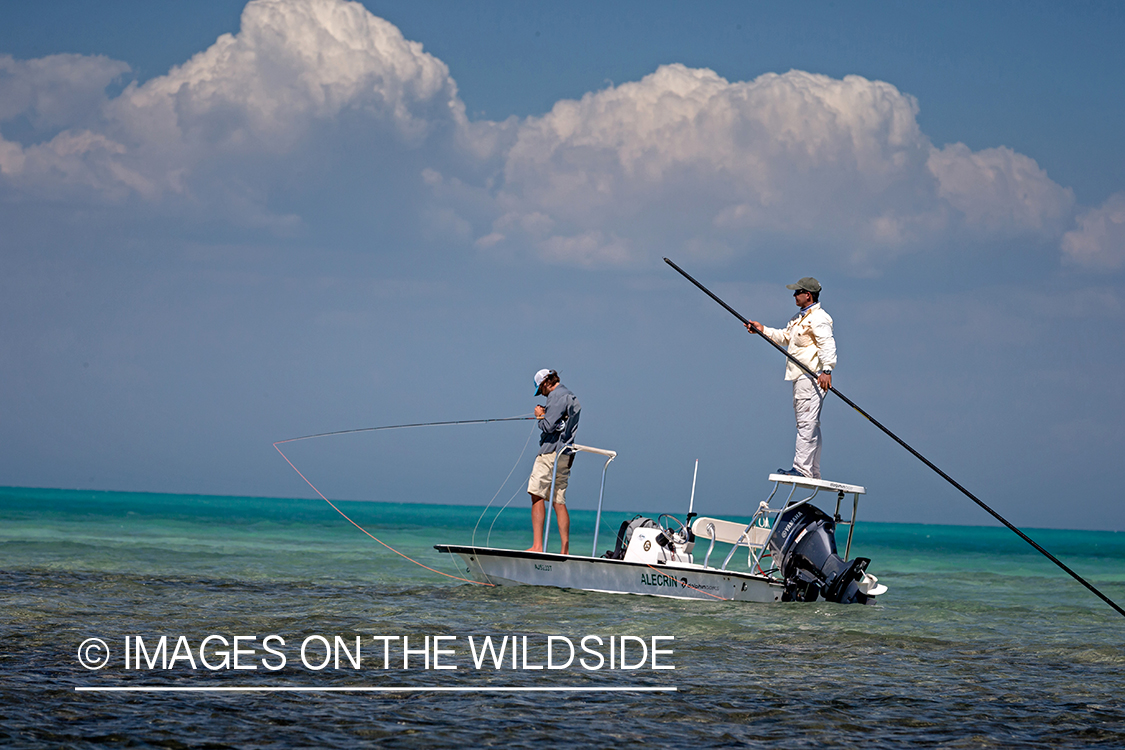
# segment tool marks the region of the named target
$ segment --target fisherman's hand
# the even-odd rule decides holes
[[[752,334],[762,331],[763,327],[761,323],[754,321],[749,321],[746,326],[748,332]]]
[[[821,372],[817,379],[817,382],[820,388],[826,391],[831,388],[832,381],[832,377],[831,373],[825,373]]]
[[[542,405],[536,405],[534,410],[536,418],[542,419],[545,415],[546,411]]]

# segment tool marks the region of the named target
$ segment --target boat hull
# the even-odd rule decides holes
[[[436,550],[458,556],[463,563],[461,570],[475,580],[496,585],[530,585],[577,589],[598,592],[658,596],[671,598],[714,601],[725,600],[770,603],[782,601],[784,586],[779,582],[764,576],[734,571],[724,571],[692,564],[674,563],[656,565],[573,555],[564,555],[456,545],[435,545]]]

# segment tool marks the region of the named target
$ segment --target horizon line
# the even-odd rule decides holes
[[[73,487],[39,487],[16,485],[1,485],[0,491],[15,490],[65,492],[81,492],[117,494],[160,495],[177,497],[228,498],[249,500],[309,501],[321,502],[319,498],[311,497],[223,494],[192,492],[179,492],[140,490],[119,490]],[[489,506],[466,503],[434,503],[422,501],[382,500],[347,498],[336,498],[333,502],[383,504],[412,506],[416,505],[425,506],[464,508],[486,508]],[[960,528],[973,528],[1002,529],[1006,527],[999,523],[947,523],[864,520],[862,524],[891,525],[909,525]],[[1125,529],[1105,528],[1082,528],[1026,526],[1022,527],[1039,531],[1064,531],[1125,533]],[[629,514],[636,513],[635,509],[629,510],[606,508],[602,512]],[[587,509],[574,507],[571,511],[596,513],[596,508]],[[729,515],[751,518],[741,513],[734,513]]]

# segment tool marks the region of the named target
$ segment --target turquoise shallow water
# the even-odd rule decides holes
[[[526,746],[608,747],[634,743],[686,746],[879,747],[1125,747],[1125,620],[1004,528],[860,523],[853,549],[891,589],[875,607],[810,604],[762,605],[680,601],[523,587],[489,589],[444,578],[384,549],[345,521],[323,501],[0,489],[0,745],[49,747]],[[468,637],[528,638],[530,667],[544,662],[549,635],[578,645],[585,636],[628,638],[635,659],[639,642],[659,637],[675,670],[615,669],[474,668]],[[480,507],[350,502],[339,507],[390,546],[439,571],[457,572],[433,543],[470,543]],[[1119,603],[1125,600],[1125,533],[1033,530],[1030,535]],[[89,686],[268,687],[675,687],[677,692],[367,693],[76,693]],[[172,647],[182,635],[195,660],[203,638],[241,636],[255,670],[192,668],[184,657],[169,668],[124,668],[124,639],[140,635],[151,652],[162,634]],[[300,662],[300,644],[311,635],[365,644],[359,670],[347,661],[315,671]],[[403,669],[397,640],[387,669],[376,636],[407,637],[412,646],[444,636],[453,670],[425,669],[420,653]],[[495,546],[526,547],[529,513],[522,502],[496,519],[490,542]],[[91,637],[104,639],[112,657],[104,669],[89,671],[78,662],[79,644]],[[587,554],[592,540],[593,514],[575,510],[573,550]],[[262,638],[280,635],[287,666],[275,671],[264,668]],[[623,513],[606,514],[598,549],[607,549]],[[475,541],[484,543],[492,514],[483,519]],[[220,662],[221,645],[206,652]]]

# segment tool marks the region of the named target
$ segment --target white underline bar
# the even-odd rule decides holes
[[[265,687],[250,686],[222,687],[133,686],[78,686],[73,689],[77,692],[463,692],[467,693],[482,692],[678,692],[677,687],[476,687],[373,687],[365,686],[343,687],[289,686]]]

